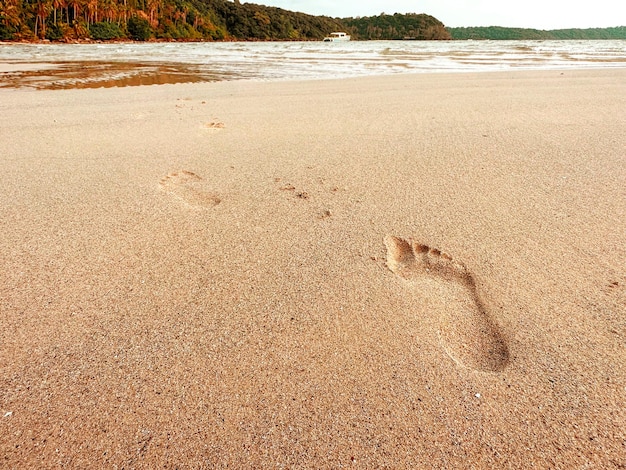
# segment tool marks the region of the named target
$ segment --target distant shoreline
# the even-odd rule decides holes
[[[516,40],[565,40],[626,40],[626,26],[620,26],[601,28],[570,28],[546,30],[530,28],[521,28],[494,26],[487,27],[445,27],[451,34],[451,39],[425,39],[418,37],[409,36],[398,38],[355,38],[351,41],[364,42],[382,40],[405,41],[452,41],[475,40],[493,40],[497,41]],[[197,38],[181,38],[177,39],[163,38],[151,38],[145,41],[126,38],[118,38],[109,40],[86,38],[53,40],[49,39],[30,39],[0,40],[0,45],[11,44],[110,44],[157,43],[220,43],[243,42],[318,42],[322,40],[315,38],[297,38],[291,39],[227,38],[219,39]]]
[[[621,26],[601,28],[574,28],[543,30],[530,28],[517,28],[494,26],[487,27],[446,27],[451,35],[453,40],[466,40],[470,39],[477,40],[613,40],[626,39],[626,26]]]

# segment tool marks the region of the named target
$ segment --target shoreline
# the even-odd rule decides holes
[[[521,68],[496,71],[492,70],[472,71],[455,70],[427,71],[414,71],[402,73],[378,74],[333,78],[329,77],[280,79],[270,80],[259,78],[234,77],[229,74],[221,74],[205,71],[199,72],[196,64],[168,63],[135,63],[84,61],[65,62],[0,63],[0,90],[34,89],[38,91],[53,90],[122,88],[143,86],[225,82],[248,82],[257,83],[270,82],[279,83],[347,80],[363,78],[381,78],[398,76],[445,75],[503,74],[546,73],[557,72],[563,74],[590,71],[606,72],[625,70],[626,66],[570,67],[546,67],[535,70]]]
[[[428,42],[418,44],[414,41],[374,41],[329,44],[320,42],[282,43],[200,43],[163,45],[150,43],[59,45],[0,47],[0,86],[14,88],[23,84],[35,88],[104,87],[183,82],[233,80],[284,81],[306,79],[327,79],[411,73],[458,73],[509,70],[558,70],[624,68],[626,64],[620,54],[623,44],[614,42],[576,41],[569,46],[562,41],[533,43],[529,41],[503,43],[462,41],[454,43]]]
[[[626,300],[626,201],[623,150],[626,146],[626,70],[521,71],[375,76],[329,80],[270,82],[237,81],[81,90],[4,91],[0,119],[5,181],[0,188],[0,299],[5,320],[0,339],[0,450],[8,466],[271,467],[335,468],[356,464],[365,467],[609,467],[623,465],[626,370],[623,359]]]

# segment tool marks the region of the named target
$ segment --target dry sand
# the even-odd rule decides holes
[[[393,76],[331,81],[275,83],[230,82],[91,90],[0,90],[0,130],[2,175],[0,190],[0,468],[382,468],[625,468],[626,452],[626,69]]]

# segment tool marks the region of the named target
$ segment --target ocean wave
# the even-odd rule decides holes
[[[212,80],[276,80],[338,78],[380,74],[434,72],[493,71],[508,69],[548,69],[598,67],[624,67],[626,63],[626,41],[353,41],[342,43],[302,42],[170,43],[60,44],[26,44],[0,43],[0,85],[7,79],[6,71],[19,72],[20,68],[32,71],[34,63],[44,65],[62,63],[64,71],[74,63],[77,68],[92,63],[139,65],[154,64],[161,75],[166,65],[193,72],[181,74],[187,82],[192,74]],[[113,76],[115,67],[101,69]]]

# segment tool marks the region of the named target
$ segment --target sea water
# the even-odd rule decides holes
[[[533,41],[357,41],[328,43],[320,42],[252,42],[53,44],[0,43],[0,82],[10,74],[33,68],[38,63],[42,69],[100,66],[100,75],[113,74],[120,76],[131,76],[139,71],[164,69],[184,74],[186,78],[179,81],[210,80],[278,80],[339,78],[400,73],[451,72],[626,67],[626,40],[570,40],[564,41],[537,40]]]

